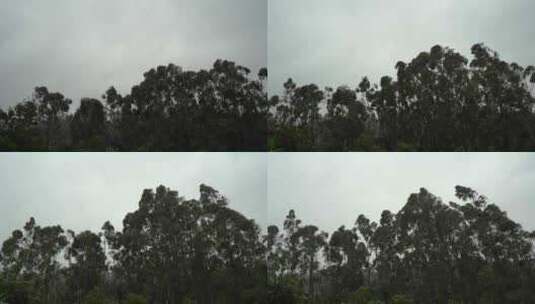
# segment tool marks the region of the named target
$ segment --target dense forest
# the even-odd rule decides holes
[[[0,301],[11,304],[38,303],[100,304],[105,303],[182,303],[217,304],[221,303],[334,304],[402,304],[503,303],[526,304],[535,302],[535,232],[527,232],[484,196],[469,188],[456,186],[455,193],[460,202],[446,204],[425,189],[411,195],[403,208],[396,213],[386,210],[382,212],[378,224],[361,215],[357,216],[353,227],[342,226],[329,235],[315,226],[302,223],[293,210],[289,211],[281,229],[270,225],[264,232],[251,220],[229,207],[227,199],[209,186],[200,185],[200,198],[188,200],[164,186],[143,191],[138,208],[124,217],[122,231],[116,231],[110,222],[105,222],[100,232],[87,231],[76,233],[58,226],[40,227],[32,217],[21,230],[15,230],[3,244],[0,256]]]
[[[161,66],[144,73],[144,81],[132,88],[131,93],[123,97],[112,87],[99,99],[83,98],[73,114],[69,109],[71,101],[60,93],[50,91],[45,87],[36,87],[32,97],[4,111],[0,109],[0,150],[15,151],[377,151],[535,151],[535,66],[525,67],[501,60],[497,53],[482,44],[476,44],[471,49],[473,57],[471,61],[451,48],[436,45],[407,63],[401,61],[396,64],[396,80],[389,76],[382,77],[377,85],[365,77],[356,87],[344,86],[322,89],[314,84],[299,86],[290,78],[284,85],[283,94],[269,97],[266,92],[267,68],[261,68],[255,80],[249,76],[251,70],[229,61],[217,60],[211,70],[185,71],[175,65]]]
[[[408,63],[400,61],[396,64],[396,80],[389,76],[382,77],[378,85],[365,78],[355,87],[345,86],[321,89],[315,84],[299,86],[291,79],[286,82],[281,96],[271,96],[270,101],[274,115],[270,117],[268,149],[272,151],[535,151],[535,67],[531,66],[524,68],[517,64],[502,61],[497,53],[482,44],[476,44],[470,49],[473,57],[470,61],[465,57],[451,48],[436,45],[427,52],[422,52]]]
[[[83,98],[74,113],[70,109],[72,101],[59,92],[53,92],[45,87],[36,87],[31,98],[5,110],[0,109],[0,151],[225,151],[265,151],[267,131],[266,114],[269,110],[265,85],[267,78],[267,68],[260,69],[257,79],[251,79],[249,69],[226,60],[217,60],[210,70],[186,71],[175,65],[161,66],[144,73],[144,80],[132,88],[130,94],[122,97],[113,86],[107,90],[100,100],[93,98]]]

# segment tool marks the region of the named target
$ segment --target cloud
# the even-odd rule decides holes
[[[60,91],[77,103],[80,97],[99,97],[109,86],[114,85],[123,93],[128,93],[130,88],[141,80],[143,72],[157,65],[175,63],[186,69],[209,68],[217,58],[233,60],[254,70],[267,65],[266,51],[267,4],[265,0],[162,0],[149,2],[140,0],[92,1],[78,1],[58,0],[53,4],[36,0],[7,3],[0,12],[0,106],[12,105],[31,95],[33,87],[44,84],[54,91]]]
[[[466,56],[470,56],[470,47],[476,43],[483,42],[500,53],[505,60],[514,61],[522,65],[535,64],[535,39],[535,20],[533,14],[535,2],[528,0],[515,0],[506,2],[499,0],[480,1],[476,0],[465,1],[459,0],[432,1],[418,0],[397,1],[381,0],[374,1],[350,0],[324,1],[320,0],[271,0],[269,4],[268,31],[268,66],[270,70],[269,94],[279,94],[286,79],[291,77],[299,83],[315,83],[322,86],[336,86],[344,84],[356,86],[362,77],[369,76],[376,83],[382,75],[395,75],[394,65],[398,60],[409,61],[420,52],[428,50],[435,44],[452,47]]]

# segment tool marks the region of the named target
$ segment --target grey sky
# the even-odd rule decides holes
[[[30,216],[34,216],[38,224],[43,225],[59,224],[66,229],[99,231],[103,223],[109,219],[116,228],[122,227],[122,220],[127,213],[136,210],[143,189],[156,187],[161,184],[178,191],[181,196],[190,199],[199,197],[199,184],[204,183],[218,190],[230,200],[230,206],[256,221],[260,226],[265,226],[267,213],[266,204],[266,154],[253,153],[83,153],[14,153],[0,155],[0,183],[2,187],[0,194],[0,245],[14,229],[20,229]]]
[[[363,76],[369,76],[375,84],[382,75],[395,75],[394,65],[398,60],[409,61],[422,51],[426,51],[436,44],[452,47],[466,56],[470,56],[470,47],[475,43],[483,42],[500,53],[502,58],[524,65],[535,64],[535,17],[535,0],[447,0],[437,1],[415,0],[396,1],[388,0],[335,0],[331,1],[317,0],[269,0],[268,33],[268,64],[270,75],[269,94],[279,94],[282,90],[282,84],[290,77],[300,84],[315,83],[322,87],[346,84],[355,87]]]
[[[379,221],[381,210],[388,209],[396,213],[402,208],[411,193],[417,193],[422,186],[446,202],[457,200],[454,195],[454,185],[461,185],[470,187],[487,196],[491,202],[495,203],[514,220],[522,224],[525,229],[534,230],[535,200],[535,153],[368,153],[270,153],[268,159],[268,215],[269,223],[281,227],[284,219],[290,209],[294,209],[297,215],[306,224],[313,224],[330,233],[342,225],[352,227],[358,215],[363,213],[372,220]]]
[[[199,198],[198,187],[202,183],[212,186],[229,198],[231,206],[264,227],[268,224],[281,224],[289,209],[295,209],[299,217],[309,224],[314,224],[330,233],[341,225],[351,226],[360,212],[377,221],[382,210],[387,209],[396,212],[405,204],[409,195],[424,187],[447,202],[454,199],[454,185],[462,185],[470,187],[489,197],[490,201],[497,204],[526,229],[535,230],[533,219],[535,212],[535,154],[531,153],[133,153],[4,153],[0,159],[0,240],[5,240],[12,230],[22,227],[30,216],[34,216],[41,225],[59,224],[66,228],[78,231],[85,229],[97,231],[107,219],[119,228],[125,214],[136,209],[143,189],[156,187],[161,184],[179,191],[179,195],[189,198]]]
[[[14,104],[31,95],[33,87],[44,84],[51,90],[61,92],[78,103],[80,97],[99,97],[109,86],[114,85],[121,93],[128,93],[132,86],[142,80],[143,72],[158,65],[174,63],[186,69],[209,68],[217,58],[233,60],[256,71],[266,65],[266,52],[267,0],[166,0],[146,1],[142,0],[86,1],[57,0],[52,3],[38,0],[5,2],[0,11],[0,107]]]

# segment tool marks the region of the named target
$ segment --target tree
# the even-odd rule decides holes
[[[13,285],[16,289],[18,294],[22,290],[30,290],[46,303],[56,302],[59,296],[58,293],[60,265],[58,257],[61,252],[67,245],[67,240],[60,226],[53,226],[41,227],[36,224],[33,217],[25,224],[23,231],[19,230],[15,230],[10,238],[3,243],[2,248],[2,271],[9,282],[21,282],[24,287],[20,289],[18,285]],[[22,297],[26,298],[26,296],[21,295],[16,297]]]
[[[260,68],[256,79],[251,76],[248,68],[226,60],[217,60],[209,70],[186,71],[174,64],[153,68],[143,74],[144,78],[125,95],[121,94],[112,86],[102,95],[102,101],[92,98],[82,98],[79,107],[73,114],[68,112],[72,101],[58,92],[51,92],[45,87],[36,87],[31,99],[24,101],[5,111],[0,111],[0,150],[15,151],[68,151],[72,150],[95,151],[265,151],[267,146],[267,119],[270,109],[266,90],[267,68]]]
[[[299,261],[299,267],[302,272],[308,273],[307,282],[308,280],[308,289],[307,291],[313,302],[316,292],[314,288],[314,282],[316,279],[314,276],[314,272],[319,268],[319,264],[317,260],[318,253],[322,250],[326,243],[327,233],[319,231],[318,227],[311,225],[307,225],[300,228],[292,235],[293,243],[297,244],[297,250],[301,259]]]
[[[337,89],[327,101],[327,113],[324,121],[326,134],[322,135],[325,139],[326,150],[339,151],[343,151],[352,150],[357,144],[358,139],[362,136],[365,131],[370,114],[365,104],[361,101],[357,99],[357,92],[347,87],[342,86]]]
[[[351,229],[341,226],[329,235],[316,226],[303,223],[292,209],[288,212],[281,230],[275,225],[268,226],[264,236],[254,221],[230,207],[230,201],[211,186],[200,185],[198,199],[187,199],[165,186],[143,190],[137,209],[124,216],[122,229],[117,231],[109,221],[103,224],[101,233],[64,231],[60,226],[39,226],[33,218],[3,242],[0,254],[0,301],[17,304],[52,303],[277,303],[296,304],[319,303],[445,303],[532,303],[535,299],[535,253],[534,248],[535,232],[526,231],[488,198],[469,187],[455,186],[455,194],[459,201],[446,203],[425,189],[411,195],[398,212],[383,211],[378,224],[360,214]]]
[[[127,215],[123,222],[123,231],[117,235],[116,247],[118,251],[116,257],[123,274],[132,292],[142,290],[150,290],[149,301],[161,301],[182,302],[187,298],[194,299],[201,303],[212,303],[216,298],[237,303],[243,302],[245,298],[255,297],[254,291],[266,276],[256,277],[263,268],[263,250],[258,237],[259,231],[255,224],[238,213],[228,208],[226,199],[210,186],[200,185],[200,200],[186,200],[178,196],[178,193],[161,186],[154,191],[145,189],[139,203],[139,209]]]
[[[106,257],[101,244],[101,237],[89,231],[85,231],[74,236],[74,232],[70,232],[73,239],[71,244],[67,249],[66,257],[70,263],[70,272],[73,294],[76,298],[75,301],[78,302],[83,298],[91,291],[99,287],[106,269]]]
[[[355,230],[349,230],[342,226],[332,233],[326,249],[326,259],[330,266],[326,269],[332,282],[332,296],[333,300],[339,302],[351,297],[352,293],[364,284],[364,276],[363,272],[366,262],[366,258],[369,252],[364,243],[360,242],[359,237]]]
[[[64,132],[65,126],[63,122],[69,110],[69,107],[72,102],[71,100],[66,98],[59,92],[51,92],[45,87],[36,87],[34,92],[33,99],[37,106],[40,121],[44,126],[45,132],[46,148],[49,150],[53,150],[62,149],[65,144],[65,136]]]
[[[87,150],[102,150],[106,149],[106,115],[102,104],[99,100],[86,98],[81,100],[81,106],[77,109],[71,124],[71,132],[73,141],[73,145],[76,149]]]
[[[530,303],[535,298],[531,286],[535,277],[534,248],[535,232],[526,231],[487,198],[468,187],[455,186],[455,194],[463,203],[451,202],[447,205],[439,198],[423,188],[417,193],[411,194],[399,212],[383,211],[379,223],[375,224],[363,215],[358,216],[353,229],[346,229],[343,225],[332,233],[327,244],[316,226],[303,224],[291,209],[284,222],[284,230],[282,235],[275,226],[270,226],[264,239],[267,244],[268,265],[273,268],[270,274],[274,279],[269,282],[270,295],[282,303],[298,303],[298,298],[307,303]],[[324,254],[323,259],[317,255],[321,250]]]
[[[284,84],[284,94],[270,98],[274,117],[270,119],[270,149],[289,151],[363,151],[376,150],[399,151],[531,151],[535,148],[534,109],[535,68],[531,66],[524,68],[516,63],[509,63],[502,60],[497,53],[482,44],[476,44],[471,48],[472,60],[450,48],[436,45],[428,51],[421,52],[409,62],[400,61],[395,65],[396,77],[382,76],[377,83],[372,85],[365,76],[355,89],[341,85],[335,90],[328,88],[321,90],[314,84],[299,86],[290,79]]]

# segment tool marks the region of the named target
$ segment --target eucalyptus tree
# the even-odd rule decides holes
[[[122,137],[126,150],[138,149],[147,150],[208,150],[212,151],[243,150],[265,150],[266,115],[268,110],[267,99],[263,82],[267,76],[267,69],[262,69],[258,75],[259,80],[252,80],[249,76],[250,70],[231,61],[217,60],[211,70],[185,71],[175,65],[160,66],[145,73],[143,81],[132,88],[131,93],[123,97],[116,94],[113,90],[105,95],[114,109],[120,108],[116,104],[121,104],[120,111],[124,112],[124,123],[131,124],[135,131],[120,127],[123,132]]]
[[[459,229],[463,219],[459,213],[441,202],[441,200],[422,188],[418,194],[412,194],[409,198],[407,203],[397,215],[396,221],[399,226],[399,246],[398,251],[403,257],[403,265],[409,275],[408,286],[413,292],[416,301],[430,301],[434,303],[448,303],[452,289],[452,285],[455,281],[456,252],[453,251],[457,248],[456,242],[459,238]]]
[[[340,86],[332,93],[327,100],[327,113],[325,114],[323,132],[319,134],[321,145],[325,145],[325,150],[340,151],[346,151],[354,149],[358,144],[359,138],[363,135],[367,128],[370,115],[370,111],[363,100],[357,100],[357,91],[345,86]]]
[[[66,98],[59,92],[51,92],[45,87],[36,87],[31,98],[15,105],[2,115],[3,122],[2,125],[4,136],[3,142],[6,146],[2,147],[3,150],[39,151],[40,150],[61,150],[66,148],[70,143],[68,128],[69,117],[68,113],[71,100]]]
[[[272,99],[272,108],[275,108],[276,116],[273,133],[276,149],[280,146],[286,150],[303,150],[308,151],[317,149],[319,143],[318,139],[320,132],[320,125],[322,118],[320,111],[320,105],[324,98],[324,93],[317,85],[313,84],[298,86],[294,83],[292,79],[288,79],[284,86],[285,92],[282,98]]]
[[[477,244],[477,255],[480,261],[472,273],[472,278],[480,283],[474,289],[477,294],[471,296],[476,296],[491,302],[506,302],[510,301],[529,302],[535,300],[535,294],[524,287],[529,284],[531,275],[532,277],[534,256],[533,247],[534,233],[523,230],[519,224],[508,218],[507,214],[496,205],[488,202],[486,197],[467,187],[456,186],[456,196],[467,204],[454,206],[463,214],[465,219],[469,224],[469,235]]]
[[[58,303],[60,295],[59,292],[61,286],[60,275],[61,270],[60,257],[63,250],[68,244],[67,238],[63,230],[60,226],[48,226],[42,227],[37,225],[34,218],[30,218],[24,226],[23,230],[15,230],[10,238],[3,243],[1,257],[3,277],[10,282],[20,282],[26,286],[26,289],[31,295],[34,300],[38,298],[44,303]]]
[[[331,285],[329,298],[336,303],[341,303],[345,300],[362,285],[364,285],[365,277],[365,270],[369,253],[368,248],[366,248],[366,244],[361,241],[355,229],[346,229],[345,226],[341,226],[336,231],[332,233],[326,246],[325,255],[327,266],[324,272],[327,274]]]
[[[95,150],[99,151],[107,149],[106,128],[106,113],[103,105],[99,100],[87,98],[81,100],[80,106],[76,111],[70,126],[71,127],[72,143],[74,149],[85,150]]]
[[[58,92],[50,92],[47,87],[36,87],[33,96],[33,102],[37,103],[37,107],[40,121],[43,125],[45,131],[46,149],[49,150],[59,150],[64,149],[65,145],[68,145],[67,139],[65,135],[65,130],[68,126],[65,122],[72,100],[64,97],[64,95]]]
[[[327,233],[319,230],[319,228],[313,225],[307,225],[299,228],[292,236],[292,241],[296,244],[300,259],[299,258],[298,266],[301,272],[307,274],[308,287],[307,291],[313,303],[316,293],[314,282],[316,281],[315,273],[319,268],[320,264],[318,258],[320,253],[326,245]]]
[[[395,77],[387,76],[380,77],[378,83],[372,85],[366,76],[354,90],[347,86],[340,86],[334,91],[330,88],[321,91],[315,84],[300,86],[290,79],[284,85],[284,93],[280,96],[275,95],[270,99],[274,116],[270,125],[270,149],[292,151],[340,151],[363,150],[412,151],[528,151],[535,149],[535,69],[532,65],[525,68],[516,63],[503,61],[496,52],[481,44],[476,44],[471,47],[472,59],[467,58],[451,48],[435,45],[428,51],[421,52],[408,62],[398,61],[395,66]],[[314,118],[312,124],[310,119],[303,119],[303,115]]]
[[[147,294],[150,302],[178,302],[192,300],[202,303],[251,303],[258,294],[266,279],[264,256],[264,250],[259,237],[259,229],[256,224],[239,213],[227,207],[227,200],[214,189],[201,184],[199,200],[186,200],[179,196],[177,192],[161,186],[154,191],[149,189],[144,191],[137,210],[128,214],[123,220],[123,232],[115,232],[110,225],[105,225],[107,237],[115,248],[116,268],[119,274],[125,276],[128,290],[134,292],[142,290]]]
[[[401,268],[400,257],[397,253],[399,242],[397,235],[396,215],[388,210],[384,210],[381,214],[380,221],[373,233],[370,239],[369,246],[374,253],[375,257],[372,262],[373,268],[376,273],[376,278],[374,284],[381,295],[383,299],[389,299],[397,292],[403,289],[404,280],[399,280],[400,274],[403,275],[399,268]]]
[[[70,287],[72,291],[70,294],[74,303],[81,303],[82,300],[88,293],[101,286],[104,277],[107,270],[105,253],[101,243],[102,241],[100,236],[90,231],[85,231],[77,234],[69,230],[72,239],[70,244],[67,248],[65,256],[69,262],[68,272]]]
[[[209,70],[186,71],[174,64],[153,68],[144,73],[142,81],[132,87],[128,94],[122,95],[112,86],[102,95],[102,101],[92,98],[82,98],[79,108],[70,115],[69,110],[72,101],[58,92],[51,92],[45,87],[37,87],[31,98],[22,102],[7,110],[0,112],[0,150],[33,150],[135,151],[265,151],[267,144],[267,120],[270,108],[266,92],[267,69],[262,67],[255,77],[248,68],[226,60],[217,60]]]

